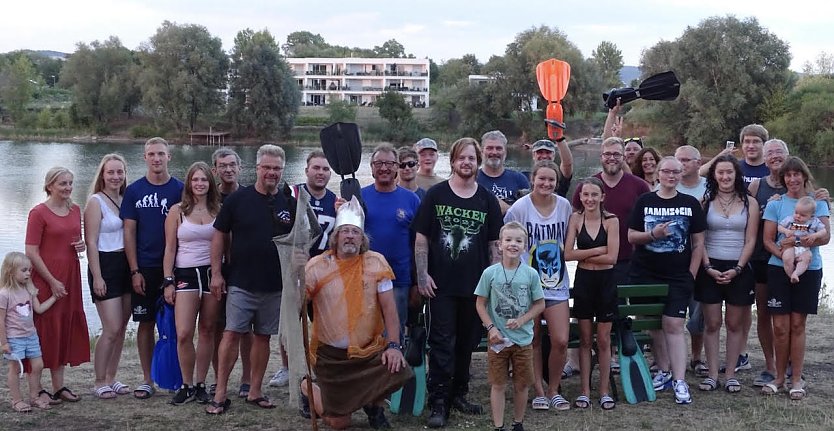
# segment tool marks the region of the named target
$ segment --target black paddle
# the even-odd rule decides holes
[[[639,98],[647,100],[662,100],[667,101],[676,99],[680,91],[680,83],[673,71],[667,71],[652,76],[644,80],[637,89],[629,87],[613,89],[608,93],[603,94],[603,99],[609,109],[613,108],[616,104],[619,97],[621,105]]]
[[[332,169],[341,177],[340,188],[340,196],[349,202],[352,196],[356,196],[358,200],[364,204],[361,198],[361,187],[355,175],[361,163],[362,147],[358,124],[337,122],[322,129],[320,133],[321,146]]]

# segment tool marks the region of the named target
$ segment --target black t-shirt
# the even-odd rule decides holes
[[[464,199],[456,195],[449,185],[447,180],[428,190],[412,223],[412,229],[426,236],[429,244],[428,271],[438,288],[436,294],[442,296],[471,297],[484,269],[490,265],[489,243],[498,239],[500,229],[503,223],[500,207],[496,197],[480,186],[472,197]]]
[[[227,197],[213,225],[219,231],[232,234],[231,253],[228,278],[226,282],[228,286],[236,286],[251,292],[275,292],[282,290],[281,269],[277,250],[272,240],[274,236],[289,233],[293,225],[295,216],[295,200],[281,191],[273,196],[264,195],[256,191],[253,185],[241,188]]]
[[[672,274],[688,272],[691,258],[691,244],[690,235],[702,232],[706,229],[706,218],[700,205],[694,197],[679,192],[673,198],[665,199],[658,196],[656,192],[650,192],[642,195],[638,198],[630,217],[629,228],[639,231],[644,232],[661,223],[672,222],[667,229],[672,233],[668,236],[644,245],[636,245],[632,260],[632,265],[656,273]]]

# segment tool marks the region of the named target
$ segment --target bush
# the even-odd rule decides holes
[[[37,114],[37,118],[36,127],[39,129],[49,129],[52,125],[52,116],[49,109],[43,109]]]
[[[329,120],[327,117],[309,116],[298,116],[295,120],[295,126],[325,126],[329,124]]]
[[[70,117],[68,111],[64,109],[60,109],[53,114],[52,121],[52,127],[59,129],[69,128],[70,124]]]
[[[329,117],[329,123],[342,122],[355,122],[356,118],[356,109],[354,105],[352,105],[345,101],[337,100],[329,103],[326,107]]]
[[[142,124],[131,127],[130,134],[131,138],[150,138],[156,136],[161,136],[160,130],[152,125],[148,124]]]
[[[26,112],[19,120],[15,121],[15,128],[22,129],[34,129],[38,123],[38,119],[37,115],[31,112]]]

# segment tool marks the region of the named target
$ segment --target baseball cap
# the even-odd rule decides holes
[[[550,151],[556,153],[556,146],[552,141],[543,139],[535,142],[532,146],[532,151],[535,152],[542,149]]]
[[[431,149],[436,151],[438,150],[437,143],[433,139],[427,138],[422,138],[414,144],[414,148],[418,153],[422,150],[427,149]]]

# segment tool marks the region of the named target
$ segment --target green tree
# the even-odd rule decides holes
[[[455,58],[447,60],[446,62],[439,66],[438,76],[432,84],[440,87],[457,85],[465,81],[469,75],[480,74],[482,65],[478,61],[476,57],[472,54],[467,54],[460,58]]]
[[[402,143],[415,140],[420,133],[420,129],[419,125],[412,115],[412,107],[403,98],[402,94],[394,90],[386,90],[376,101],[376,105],[379,109],[379,115],[388,123],[388,127],[384,130],[383,139],[393,142]]]
[[[405,58],[406,56],[405,51],[403,45],[398,42],[394,39],[390,39],[382,44],[382,46],[376,46],[373,48],[374,56],[382,58]]]
[[[592,53],[592,62],[597,68],[603,82],[603,85],[607,88],[617,88],[622,86],[622,82],[620,76],[620,71],[624,65],[621,51],[617,47],[614,43],[607,41],[602,41]]]
[[[237,132],[255,135],[264,139],[273,137],[278,132],[286,135],[292,127],[300,105],[301,94],[289,66],[282,56],[273,36],[266,30],[256,32],[248,29],[238,32],[231,56],[232,60],[231,75],[229,85],[229,97],[228,114]]]
[[[729,16],[708,18],[695,27],[688,27],[683,35],[673,42],[662,42],[644,53],[641,63],[641,70],[644,76],[666,70],[674,70],[682,84],[680,96],[674,102],[638,103],[633,110],[634,117],[652,128],[652,134],[664,137],[675,143],[686,143],[701,147],[714,146],[737,133],[745,124],[763,121],[760,105],[789,86],[791,74],[788,68],[791,59],[788,45],[762,26],[752,17],[741,20]]]
[[[134,67],[133,53],[122,45],[118,37],[112,36],[104,42],[95,41],[88,45],[79,42],[76,50],[68,59],[62,71],[61,83],[72,91],[72,99],[75,106],[76,119],[83,125],[92,126],[103,125],[116,118],[125,109],[129,95],[137,92],[130,70]]]
[[[289,34],[287,37],[286,43],[282,45],[282,49],[287,57],[313,57],[317,55],[305,55],[317,50],[329,48],[329,46],[320,34],[314,34],[308,31],[297,31]]]
[[[328,103],[326,107],[329,117],[329,122],[333,123],[338,122],[355,122],[356,118],[356,107],[346,101],[340,100],[333,100]]]
[[[6,65],[0,65],[0,105],[9,112],[13,121],[17,122],[23,119],[27,111],[27,105],[31,102],[36,91],[42,84],[34,66],[27,56],[23,55],[18,55],[13,59],[8,59]]]
[[[830,162],[834,157],[834,78],[826,76],[810,76],[799,81],[794,89],[787,97],[784,114],[765,124],[772,136],[777,136],[787,142],[791,147],[791,153],[800,155],[806,160],[812,160]]]
[[[803,66],[803,74],[808,75],[822,75],[832,77],[834,77],[834,54],[826,52],[821,52],[817,57],[814,62],[806,61]]]
[[[143,107],[155,116],[158,122],[171,125],[179,131],[193,130],[201,115],[218,112],[224,104],[223,92],[226,88],[229,59],[222,49],[221,39],[211,35],[205,27],[192,24],[179,25],[166,20],[141,50],[141,63],[144,69],[140,78]]]
[[[495,80],[482,84],[467,85],[460,88],[458,107],[460,118],[458,129],[459,133],[466,136],[478,136],[488,130],[501,128],[502,120],[510,120],[512,112],[516,110],[516,100],[508,86],[512,85],[506,78],[498,76]]]

